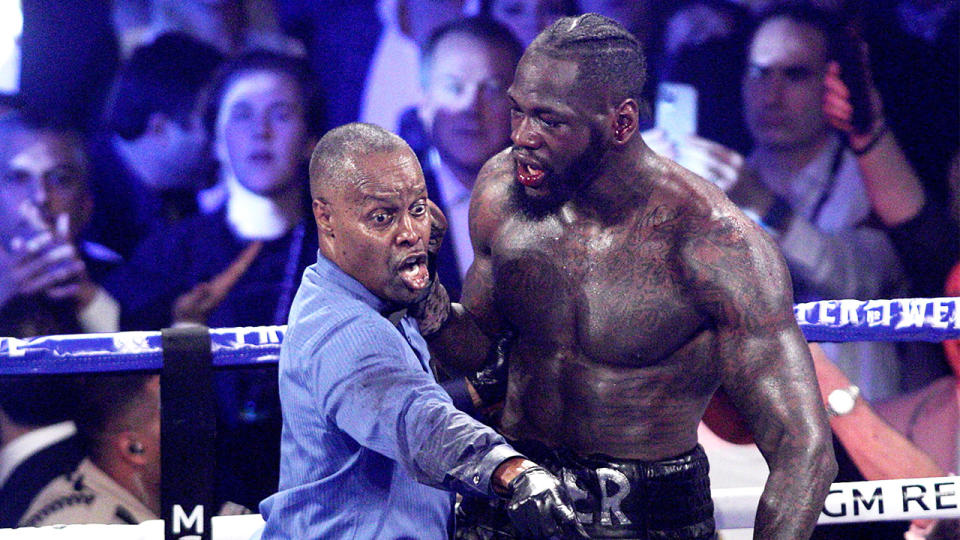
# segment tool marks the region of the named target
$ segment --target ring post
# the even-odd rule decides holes
[[[214,501],[215,443],[216,425],[211,342],[209,328],[202,326],[162,329],[163,366],[161,372],[161,456],[162,474],[161,503],[165,540],[212,540],[211,521]]]

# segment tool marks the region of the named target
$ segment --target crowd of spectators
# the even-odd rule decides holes
[[[230,1],[114,0],[113,4],[77,1],[24,0],[20,90],[0,100],[0,335],[22,338],[44,334],[149,330],[190,323],[221,327],[283,324],[302,272],[317,256],[305,165],[320,134],[356,119],[378,124],[406,138],[420,159],[431,197],[445,212],[450,228],[440,259],[440,276],[454,298],[473,256],[466,221],[470,189],[483,162],[510,143],[508,86],[524,46],[558,17],[590,10],[616,19],[641,39],[648,57],[647,144],[718,185],[777,240],[790,270],[797,301],[958,295],[960,142],[957,0],[812,1],[688,0],[682,2],[597,0],[238,0]],[[151,438],[158,381],[136,377],[103,381],[85,378],[0,378],[0,527],[53,522],[42,511],[74,484],[109,491],[116,500],[92,513],[62,513],[52,519],[134,521],[157,516],[158,442]],[[878,411],[858,426],[893,423],[908,451],[931,454],[930,474],[957,472],[958,382],[939,348],[875,343],[826,344],[814,354],[824,391],[854,384]],[[276,488],[280,423],[275,367],[217,375],[219,498],[252,509]],[[686,84],[697,93],[696,133],[678,136],[654,124],[659,83]],[[834,420],[838,443],[852,458],[850,479],[896,476],[896,471],[872,469],[853,436]],[[734,470],[744,439],[722,421],[701,431]],[[116,409],[112,416],[63,405],[65,399]],[[927,429],[925,419],[947,417],[949,426]],[[45,474],[27,479],[25,463]]]

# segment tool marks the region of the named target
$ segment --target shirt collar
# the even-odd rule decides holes
[[[429,163],[436,175],[439,199],[443,206],[448,208],[468,202],[470,197],[470,189],[463,185],[444,162],[436,148],[429,149],[428,156]]]
[[[810,184],[818,184],[823,182],[830,177],[837,153],[843,151],[842,144],[838,136],[832,135],[828,141],[817,155],[799,171],[798,175]],[[816,186],[808,186],[802,191],[805,192]]]
[[[345,272],[338,266],[327,258],[318,250],[318,258],[315,269],[320,279],[341,289],[365,303],[378,312],[386,315],[395,310],[397,306],[380,298],[370,291],[356,279]]]
[[[770,157],[759,154],[755,152],[746,161],[761,171],[761,181],[777,195],[788,200],[796,207],[801,206],[800,201],[818,197],[829,174],[833,159],[841,142],[838,137],[831,135],[820,151],[798,170],[790,174],[783,172],[781,168],[777,167]]]
[[[225,184],[228,195],[226,202],[226,219],[232,231],[240,238],[247,240],[275,240],[285,235],[300,218],[299,211],[296,205],[286,205],[277,200],[257,194],[243,186],[233,174],[227,173],[225,177]]]
[[[14,469],[33,454],[47,447],[66,439],[77,432],[73,421],[65,421],[33,430],[13,440],[0,451],[0,485],[3,485]]]
[[[159,517],[138,497],[119,484],[116,480],[92,462],[91,458],[87,457],[81,461],[76,470],[76,474],[91,491],[101,496],[107,495],[118,502],[117,507],[117,512],[124,510],[130,513],[132,518],[137,522],[155,519]]]

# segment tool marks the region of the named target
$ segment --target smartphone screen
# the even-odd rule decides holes
[[[688,84],[671,82],[663,82],[658,85],[655,112],[655,125],[666,133],[668,138],[673,141],[678,141],[688,135],[697,133],[697,106],[698,96],[696,88]]]
[[[865,64],[861,49],[861,40],[848,28],[836,41],[832,46],[831,57],[839,63],[841,71],[840,77],[847,87],[850,93],[849,99],[853,108],[852,123],[856,131],[862,133],[868,132],[872,124],[873,116],[870,100],[867,71],[870,67]]]
[[[0,94],[14,95],[18,93],[20,85],[21,51],[20,45],[23,28],[23,20],[21,4],[20,0],[2,0],[0,4]]]

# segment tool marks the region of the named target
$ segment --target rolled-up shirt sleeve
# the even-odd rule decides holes
[[[459,492],[492,496],[491,477],[496,467],[505,460],[519,455],[495,431],[455,408],[449,396],[423,367],[412,349],[399,332],[393,330],[387,322],[360,317],[344,325],[314,350],[316,371],[313,376],[318,408],[331,422],[361,445],[401,463],[418,482]]]

